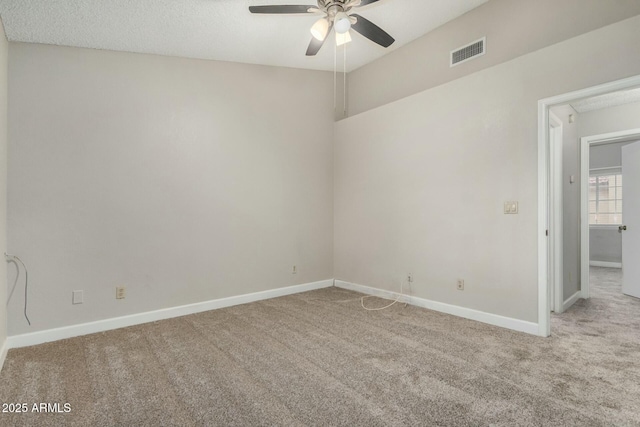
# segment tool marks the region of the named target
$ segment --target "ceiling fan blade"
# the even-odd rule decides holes
[[[311,5],[269,5],[265,6],[250,6],[248,10],[252,13],[261,14],[299,14],[314,13],[309,11],[309,9],[315,9],[315,7]]]
[[[320,41],[314,37],[311,38],[311,41],[306,52],[306,56],[315,56],[323,45],[326,40],[329,36],[333,27],[333,23],[331,23],[327,32],[327,34],[324,39]]]
[[[358,7],[365,6],[369,4],[375,3],[376,2],[380,0],[360,0],[360,5],[359,3]]]
[[[390,46],[396,40],[379,27],[368,20],[357,14],[352,14],[349,16],[355,17],[358,21],[354,24],[352,24],[351,28],[372,41],[386,48]]]

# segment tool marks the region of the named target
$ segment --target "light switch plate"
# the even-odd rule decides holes
[[[518,214],[518,202],[516,201],[508,201],[504,203],[504,214]]]

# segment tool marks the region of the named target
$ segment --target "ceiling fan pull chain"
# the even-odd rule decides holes
[[[343,116],[346,117],[347,108],[346,107],[347,96],[346,93],[347,92],[346,81],[347,81],[346,74],[347,64],[346,66],[347,56],[347,44],[344,44],[344,52],[343,67],[344,65],[343,76]]]
[[[334,113],[337,107],[337,43],[334,43]]]

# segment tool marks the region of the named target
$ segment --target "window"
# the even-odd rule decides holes
[[[591,172],[589,179],[589,225],[618,225],[622,224],[622,174],[618,167],[613,169],[605,169]]]

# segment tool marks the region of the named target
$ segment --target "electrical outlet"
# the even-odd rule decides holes
[[[82,304],[83,302],[83,291],[81,290],[74,290],[76,291],[72,291],[72,304]]]
[[[413,276],[410,272],[407,276],[407,282],[409,283],[413,282]]]
[[[116,299],[124,299],[126,295],[126,292],[125,287],[116,287]]]
[[[464,280],[462,279],[458,279],[457,282],[457,289],[460,290],[464,290]]]
[[[297,269],[296,265],[293,265],[292,270],[292,274],[297,274]]]

